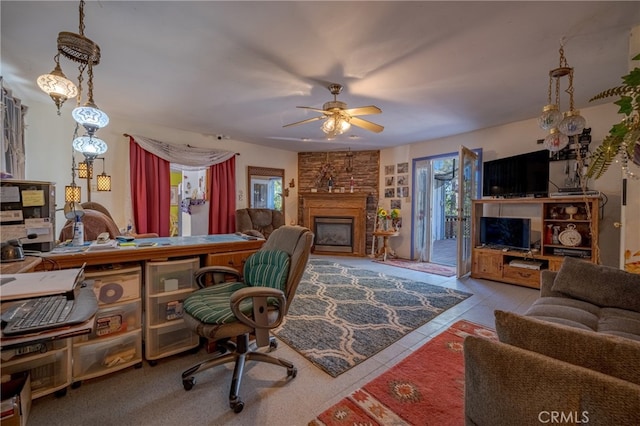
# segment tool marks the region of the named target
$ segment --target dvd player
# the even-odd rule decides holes
[[[564,192],[554,192],[549,194],[550,197],[569,197],[590,196],[598,196],[600,195],[600,191],[592,190],[588,190],[586,191]]]

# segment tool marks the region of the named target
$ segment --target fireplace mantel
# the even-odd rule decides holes
[[[350,253],[341,253],[356,256],[366,256],[366,210],[368,193],[352,193],[307,192],[299,194],[302,200],[303,210],[303,225],[314,231],[315,217],[352,217],[354,221],[353,228],[354,226],[353,251]]]

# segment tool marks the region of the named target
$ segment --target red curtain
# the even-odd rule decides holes
[[[233,157],[224,162],[210,166],[208,187],[209,191],[210,210],[209,217],[209,234],[226,234],[235,232],[235,212],[236,208],[235,199],[236,194],[235,175],[235,157]]]
[[[160,236],[170,236],[170,163],[143,149],[135,142],[134,138],[130,137],[130,179],[135,230],[138,233],[156,233]]]

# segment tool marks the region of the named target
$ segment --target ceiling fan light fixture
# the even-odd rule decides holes
[[[347,119],[340,115],[336,114],[328,117],[325,121],[321,127],[324,133],[330,137],[334,137],[343,133],[350,129],[351,125]]]

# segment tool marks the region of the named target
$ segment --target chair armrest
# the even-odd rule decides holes
[[[227,281],[227,276],[232,276],[235,281],[242,281],[242,276],[235,268],[219,265],[213,265],[200,268],[194,272],[194,279],[199,288],[205,288],[208,286]],[[213,279],[208,284],[205,280],[208,275],[213,275]]]
[[[272,329],[278,327],[282,322],[284,315],[284,308],[286,305],[286,298],[283,291],[268,287],[247,287],[236,291],[230,296],[230,306],[232,311],[238,320],[256,329]],[[266,307],[267,298],[276,298],[281,309],[278,310],[278,316],[274,322],[266,324],[261,321],[257,322],[243,313],[240,308],[241,303],[248,298],[254,299],[254,311],[257,304]]]

